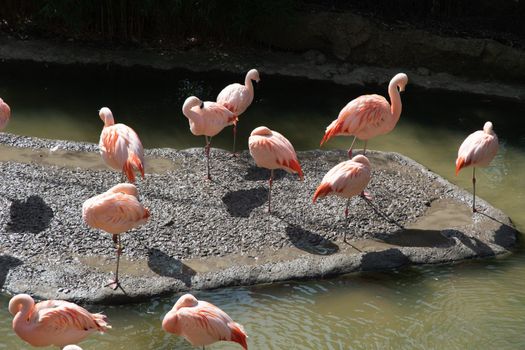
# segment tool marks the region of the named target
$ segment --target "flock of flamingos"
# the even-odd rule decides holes
[[[119,235],[146,222],[151,214],[138,200],[138,191],[134,184],[136,171],[144,178],[144,166],[143,147],[137,133],[125,124],[116,124],[109,108],[103,106],[98,113],[104,124],[99,143],[101,156],[109,167],[122,172],[122,182],[103,193],[86,200],[82,207],[84,221],[90,226],[111,233],[117,250],[117,263],[115,277],[106,287],[120,288],[118,278],[119,258],[122,252]],[[402,108],[400,91],[404,91],[408,78],[406,74],[400,73],[391,78],[388,88],[390,103],[381,95],[363,95],[349,102],[327,128],[320,145],[337,135],[350,135],[354,137],[348,153],[351,159],[337,164],[324,176],[313,197],[313,202],[324,196],[335,195],[348,199],[357,195],[369,197],[364,190],[371,178],[371,163],[365,155],[367,140],[392,131],[399,119]],[[59,300],[50,300],[37,303],[28,294],[18,294],[10,300],[9,311],[13,316],[13,329],[20,338],[35,347],[55,345],[67,350],[80,349],[76,344],[93,332],[104,332],[111,328],[104,315],[91,313],[76,304]],[[246,333],[241,325],[235,322],[221,309],[205,301],[197,300],[191,293],[181,296],[163,320],[162,327],[165,331],[185,337],[193,346],[205,346],[221,340],[236,342],[247,350]],[[236,125],[239,117],[252,103],[254,96],[253,81],[259,82],[259,72],[253,68],[247,73],[244,85],[236,83],[228,85],[219,94],[216,102],[202,101],[195,96],[187,97],[181,110],[189,122],[191,132],[197,136],[204,135],[206,142],[204,151],[207,167],[207,178],[211,179],[209,163],[211,138],[227,126],[232,125],[234,134],[233,151],[235,156]],[[249,138],[249,150],[257,166],[270,169],[268,211],[271,212],[271,191],[274,169],[282,169],[303,178],[303,173],[292,144],[283,135],[264,126],[253,129]],[[491,122],[486,122],[483,129],[469,135],[460,146],[456,163],[456,175],[463,167],[473,166],[472,180],[474,189],[472,209],[475,213],[475,167],[487,166],[498,151],[498,141]],[[5,129],[11,114],[9,106],[0,98],[0,130]],[[352,157],[352,149],[356,139],[365,140],[364,153]],[[348,200],[344,214],[348,214]],[[124,183],[125,176],[131,183]]]

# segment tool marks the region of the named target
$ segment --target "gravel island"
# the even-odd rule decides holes
[[[144,300],[153,296],[190,290],[274,282],[295,279],[315,278],[361,271],[395,268],[411,264],[443,263],[508,253],[516,243],[517,233],[507,216],[481,199],[475,200],[480,213],[471,213],[471,194],[450,183],[412,160],[399,154],[367,151],[372,167],[372,179],[367,189],[374,199],[370,202],[358,197],[352,198],[348,221],[344,216],[345,198],[327,197],[312,205],[312,196],[325,173],[336,164],[347,159],[346,151],[307,151],[297,153],[305,174],[305,181],[298,181],[298,177],[277,170],[272,192],[272,215],[267,212],[268,170],[257,168],[246,150],[236,159],[227,151],[212,149],[212,181],[205,180],[205,162],[202,149],[146,149],[146,179],[137,182],[141,201],[151,210],[150,222],[121,236],[124,249],[121,261],[120,278],[124,291],[103,287],[113,275],[116,256],[111,235],[88,227],[82,220],[81,209],[85,200],[108,189],[119,182],[121,175],[106,168],[95,144],[32,138],[0,133],[0,287],[9,293],[28,293],[38,298],[69,300],[84,303],[122,303]],[[349,243],[342,241],[345,230]]]

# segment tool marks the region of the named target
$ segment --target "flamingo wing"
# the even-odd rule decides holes
[[[118,234],[129,230],[146,222],[149,216],[149,210],[143,207],[136,197],[122,193],[106,193],[101,195],[102,198],[95,197],[85,202],[83,208],[83,213],[85,221],[92,227],[101,229],[112,234]]]
[[[332,137],[340,135],[355,135],[360,138],[368,138],[371,130],[379,130],[386,117],[390,112],[390,106],[388,102],[383,96],[377,95],[363,95],[349,102],[340,112],[337,119],[332,122],[327,128],[324,136],[321,142],[321,145]]]
[[[98,331],[103,332],[110,328],[106,321],[106,317],[101,314],[92,314],[83,308],[75,304],[63,301],[51,300],[34,305],[37,312],[37,317],[36,322],[45,329],[57,333],[65,332],[71,329],[75,329],[79,331]]]
[[[338,164],[334,167],[324,176],[313,197],[313,203],[319,198],[332,194],[336,194],[348,198],[361,193],[369,182],[371,176],[370,169],[363,164],[349,160]]]
[[[273,169],[280,168],[292,173],[298,173],[300,180],[304,178],[301,166],[298,161],[296,153],[291,143],[281,134],[275,131],[271,131],[271,136],[259,135],[250,136],[249,143],[250,151],[258,166]]]
[[[10,117],[10,113],[11,113],[9,105],[6,103],[0,98],[0,130],[3,130],[6,126],[9,121]]]
[[[218,103],[210,102],[205,102],[204,105],[207,112],[207,118],[214,123],[221,125],[223,127],[230,125],[232,125],[237,122],[237,118],[232,111],[231,111],[226,107]]]
[[[496,154],[499,148],[497,136],[488,134],[481,130],[478,130],[467,137],[460,146],[458,153],[458,157],[456,161],[456,176],[462,168],[472,165],[487,166]]]
[[[237,116],[243,113],[251,103],[253,99],[253,95],[251,95],[246,87],[241,84],[235,83],[227,86],[221,91],[217,97],[217,103],[222,105],[228,109]]]
[[[229,317],[225,318],[222,314],[225,312],[217,312],[217,308],[203,307],[198,307],[196,308],[182,308],[177,311],[177,318],[181,332],[181,335],[185,336],[192,345],[207,345],[220,340],[229,340],[231,336],[231,332],[228,326],[228,322],[232,320]]]

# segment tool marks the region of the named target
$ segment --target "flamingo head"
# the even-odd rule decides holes
[[[113,115],[111,111],[108,107],[102,107],[99,111],[99,116],[102,121],[103,121],[105,126],[109,126],[114,124],[114,120]]]
[[[259,74],[257,70],[255,69],[251,69],[247,74],[247,80],[251,80],[257,82],[257,84],[260,80]]]
[[[188,293],[180,297],[175,304],[173,308],[175,310],[177,310],[184,307],[193,307],[197,305],[198,301],[193,295]]]
[[[360,163],[368,167],[370,167],[370,163],[367,157],[363,155],[360,154],[355,156],[351,159],[354,162]]]
[[[202,109],[204,106],[204,102],[197,97],[195,96],[189,96],[185,101],[183,105],[183,114],[184,112],[184,111],[188,111],[192,109],[193,107],[198,106]]]
[[[404,73],[397,73],[392,79],[390,83],[390,85],[393,85],[398,87],[400,92],[403,92],[405,89],[406,84],[407,86],[408,80],[408,76]]]
[[[492,122],[488,121],[484,124],[483,131],[487,134],[492,134],[494,133],[493,129],[493,125]]]
[[[261,126],[256,128],[251,132],[250,136],[268,136],[272,135],[272,131],[268,128],[264,126]]]
[[[10,313],[14,316],[18,313],[25,307],[29,309],[30,308],[34,305],[34,301],[30,295],[26,294],[19,294],[13,297],[12,297],[9,303],[9,307],[8,308]]]
[[[113,193],[123,193],[134,196],[138,199],[138,191],[135,185],[130,183],[122,183],[114,186],[108,190],[108,192]]]

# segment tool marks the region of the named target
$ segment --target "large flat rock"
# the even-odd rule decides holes
[[[331,167],[347,158],[346,151],[308,151],[297,154],[305,172],[305,181],[278,171],[272,194],[274,209],[270,216],[267,212],[267,179],[270,171],[257,168],[247,152],[234,159],[227,151],[212,149],[212,181],[205,180],[203,150],[147,149],[146,180],[137,182],[141,199],[152,213],[149,223],[123,235],[124,250],[120,277],[125,292],[102,287],[112,276],[116,255],[110,234],[89,228],[82,220],[81,206],[86,199],[104,191],[119,182],[120,175],[105,168],[94,144],[30,138],[0,133],[0,286],[10,293],[28,293],[40,298],[55,298],[87,303],[117,303],[143,300],[151,296],[188,290],[272,282],[292,279],[315,278],[366,270],[389,269],[411,264],[443,263],[507,253],[516,244],[516,232],[507,216],[481,199],[476,199],[480,212],[473,215],[470,210],[471,195],[415,162],[399,154],[367,151],[374,172],[368,190],[373,196],[371,203],[359,197],[352,198],[348,222],[344,216],[345,199],[329,196],[312,205],[312,196],[322,177]],[[350,244],[342,241],[345,230]]]

